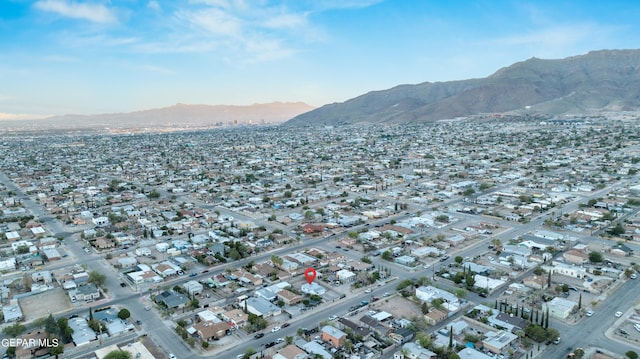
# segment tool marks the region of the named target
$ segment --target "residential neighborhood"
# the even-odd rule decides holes
[[[259,126],[204,131],[145,134],[4,136],[0,144],[0,251],[2,338],[41,338],[28,345],[2,345],[11,358],[101,358],[114,350],[130,351],[136,357],[163,358],[410,358],[622,358],[640,343],[640,291],[637,280],[640,233],[640,147],[633,113],[602,114],[559,120],[485,116],[412,126],[295,128]],[[316,280],[307,281],[304,271],[313,267]]]

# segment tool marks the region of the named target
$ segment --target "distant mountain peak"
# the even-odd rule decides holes
[[[403,123],[421,121],[432,121],[469,116],[485,113],[537,113],[551,116],[606,111],[640,109],[640,50],[596,50],[586,54],[559,59],[542,59],[535,57],[502,68],[486,78],[432,83],[426,82],[415,85],[399,85],[387,90],[371,92],[338,104],[326,105],[298,116],[286,123],[286,125],[374,123]]]
[[[184,104],[180,103],[167,107],[124,113],[115,113],[91,115],[68,115],[48,117],[41,119],[13,121],[3,121],[3,131],[9,131],[24,130],[28,131],[47,130],[88,131],[94,129],[103,129],[107,128],[112,132],[124,131],[131,132],[160,130],[165,131],[193,129],[201,129],[245,125],[280,124],[298,115],[313,109],[313,107],[302,102],[274,102],[270,103],[257,103],[249,106],[227,105]]]

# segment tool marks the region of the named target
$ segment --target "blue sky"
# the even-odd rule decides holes
[[[488,76],[500,68],[532,57],[559,58],[587,53],[592,50],[640,48],[640,1],[493,0],[479,1],[403,0],[183,0],[0,0],[0,119],[18,116],[123,112],[170,106],[176,103],[248,105],[254,103],[302,101],[314,106],[344,101],[370,91],[386,89],[401,84],[457,80]]]

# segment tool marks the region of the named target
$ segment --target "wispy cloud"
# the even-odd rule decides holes
[[[44,60],[52,62],[68,63],[72,63],[80,61],[77,58],[63,55],[47,55],[43,57]]]
[[[102,4],[92,3],[81,3],[64,0],[39,0],[32,5],[37,9],[44,11],[53,12],[65,17],[86,20],[97,23],[112,23],[117,22],[117,18],[113,10],[108,8]]]
[[[152,0],[147,3],[147,8],[151,9],[155,11],[160,11],[161,9],[161,8],[158,2],[154,0]]]
[[[501,47],[507,46],[533,49],[537,56],[566,56],[567,52],[575,52],[575,50],[583,47],[588,48],[602,40],[608,38],[620,29],[613,26],[604,26],[596,24],[586,23],[580,23],[578,24],[568,24],[560,26],[553,26],[545,27],[523,33],[491,39],[490,43]]]
[[[291,28],[295,29],[300,27],[307,26],[307,14],[299,14],[287,13],[285,14],[280,14],[272,17],[265,20],[264,26],[268,28],[281,29]]]

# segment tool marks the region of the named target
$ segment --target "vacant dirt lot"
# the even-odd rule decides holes
[[[399,295],[393,295],[395,296],[385,297],[381,298],[380,300],[371,304],[370,306],[372,310],[381,311],[385,311],[391,314],[396,318],[403,318],[410,319],[416,316],[421,315],[421,310],[419,306],[412,302],[406,299]]]
[[[39,318],[58,313],[72,309],[72,305],[68,297],[62,289],[57,288],[52,290],[51,290],[24,298],[19,299],[19,303],[26,321],[30,321]]]

